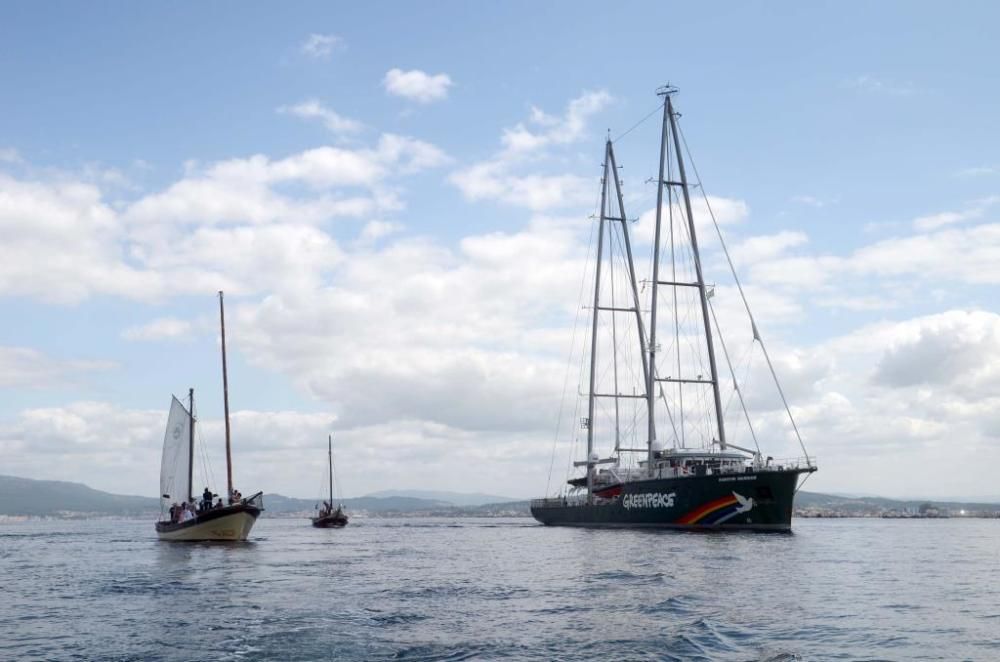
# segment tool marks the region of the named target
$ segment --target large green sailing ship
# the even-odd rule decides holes
[[[663,101],[655,218],[652,234],[652,275],[639,286],[613,140],[606,143],[598,225],[589,349],[584,355],[590,371],[585,395],[586,415],[580,417],[586,440],[586,459],[571,463],[582,475],[571,476],[558,495],[531,501],[532,515],[543,524],[600,527],[648,527],[694,529],[790,530],[794,496],[800,484],[818,467],[803,443],[720,232],[718,236],[736,286],[728,291],[748,315],[752,339],[727,345],[718,324],[719,315],[713,303],[714,286],[706,285],[697,235],[698,228],[718,226],[707,195],[702,206],[712,223],[696,222],[690,190],[701,185],[689,185],[684,157],[686,147],[672,100],[677,88],[667,86],[658,91]],[[802,456],[779,461],[763,454],[732,359],[758,351],[762,354]],[[727,437],[726,416],[735,402],[740,406],[731,416],[738,418],[750,441],[740,445]],[[733,378],[724,396],[717,363],[717,345]],[[645,309],[640,294],[649,290]]]

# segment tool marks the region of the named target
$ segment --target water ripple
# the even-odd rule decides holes
[[[894,522],[859,520],[797,521],[794,536],[700,535],[641,531],[594,531],[540,527],[526,520],[359,520],[343,530],[323,531],[296,520],[261,519],[247,545],[174,545],[156,542],[149,521],[25,522],[0,525],[0,659],[218,661],[349,659],[381,660],[556,659],[701,660],[728,661],[1000,659],[1000,639],[995,635],[1000,594],[994,579],[1000,536],[996,522],[961,520]]]

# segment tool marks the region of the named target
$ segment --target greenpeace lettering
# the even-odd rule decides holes
[[[622,504],[625,509],[629,510],[635,508],[669,508],[674,506],[674,501],[676,493],[672,492],[667,494],[661,493],[651,493],[627,494],[623,496]]]

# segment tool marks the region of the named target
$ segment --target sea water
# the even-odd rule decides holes
[[[245,544],[163,543],[155,539],[152,522],[131,520],[37,521],[0,524],[0,660],[279,660],[368,659],[683,660],[1000,659],[1000,520],[794,520],[794,534],[718,533],[547,528],[526,519],[354,519],[345,529],[314,530],[307,520],[261,518]]]

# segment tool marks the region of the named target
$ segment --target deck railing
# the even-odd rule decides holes
[[[574,506],[585,505],[587,502],[586,497],[580,496],[574,496],[572,497],[556,497],[532,499],[530,505],[533,507],[553,507]]]
[[[815,470],[817,467],[817,458],[813,456],[806,457],[801,455],[800,457],[776,459],[774,458],[769,459],[764,469],[779,470],[788,470],[792,469],[807,470]]]

